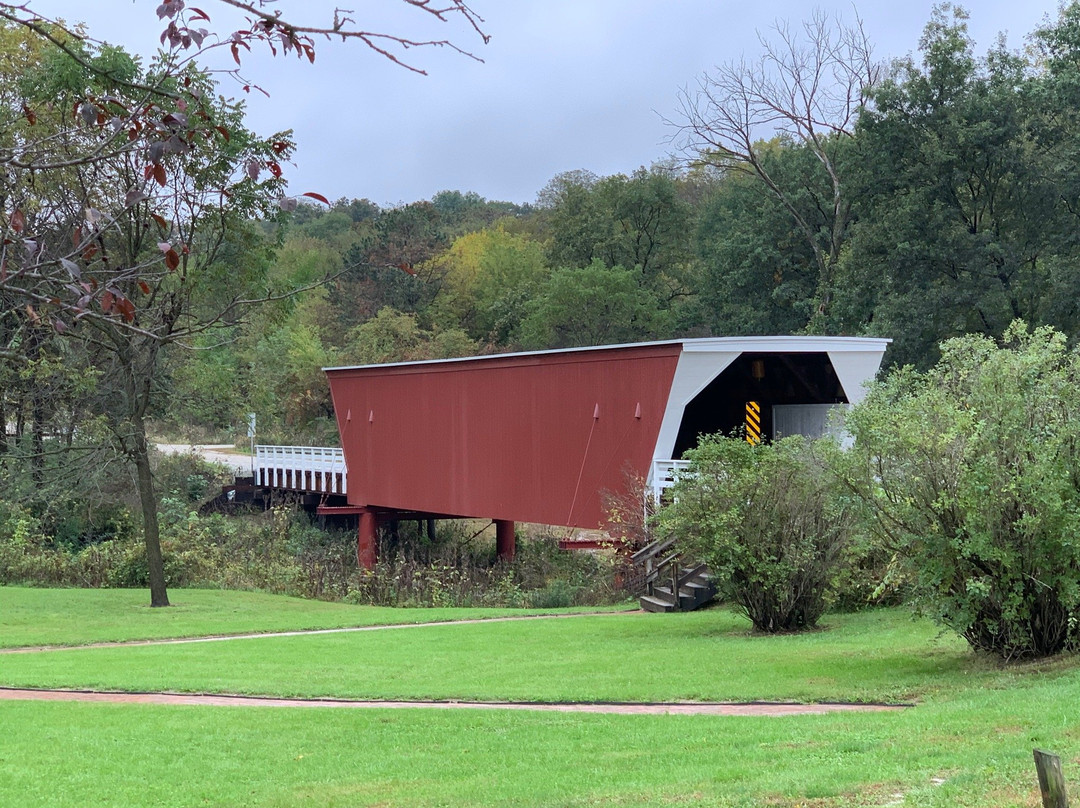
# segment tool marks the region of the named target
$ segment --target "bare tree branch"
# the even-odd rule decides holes
[[[835,269],[850,219],[850,201],[845,195],[838,155],[843,140],[851,136],[859,113],[881,76],[881,67],[875,60],[860,18],[852,26],[818,11],[797,30],[781,20],[774,27],[772,37],[758,34],[762,52],[756,61],[731,61],[700,77],[696,91],[684,90],[680,99],[680,121],[674,124],[684,152],[691,161],[752,174],[786,210],[812,250],[818,267],[818,314],[827,314]],[[794,201],[798,189],[770,172],[762,143],[778,136],[790,143],[808,148],[823,168],[832,191],[831,207],[822,211],[823,222],[812,220]],[[823,224],[828,233],[824,244],[819,235]]]

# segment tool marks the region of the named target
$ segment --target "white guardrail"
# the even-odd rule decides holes
[[[256,485],[260,486],[316,493],[338,494],[343,495],[347,493],[347,470],[342,449],[329,447],[262,445],[255,445],[253,472]]]
[[[659,507],[663,491],[674,486],[676,474],[681,470],[689,467],[689,462],[682,460],[654,460],[651,467],[650,482],[654,505]]]

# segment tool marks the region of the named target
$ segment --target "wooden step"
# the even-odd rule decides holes
[[[640,605],[642,609],[649,612],[660,613],[672,612],[675,608],[673,603],[669,600],[661,597],[646,595],[642,595],[639,600]]]

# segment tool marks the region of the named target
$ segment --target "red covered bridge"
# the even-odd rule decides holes
[[[730,431],[746,423],[748,403],[759,409],[762,437],[823,433],[829,408],[860,400],[864,384],[874,377],[889,339],[814,337],[739,337],[685,340],[327,369],[348,477],[344,489],[349,511],[360,516],[358,553],[362,563],[373,565],[377,522],[397,518],[492,518],[496,523],[499,554],[512,558],[515,521],[597,529],[604,523],[603,493],[624,490],[628,474],[640,477],[657,491],[669,480],[672,467],[701,434]]]

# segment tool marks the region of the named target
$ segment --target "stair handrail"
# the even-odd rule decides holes
[[[632,554],[630,558],[631,562],[635,564],[656,556],[668,549],[674,542],[674,538],[657,539]]]
[[[678,577],[678,587],[680,589],[701,574],[707,571],[707,564],[703,563],[699,563],[698,565],[683,572],[683,574]]]
[[[653,568],[646,573],[646,584],[650,583],[654,581],[667,569],[671,568],[681,557],[679,552],[675,551],[664,558],[653,566]]]

